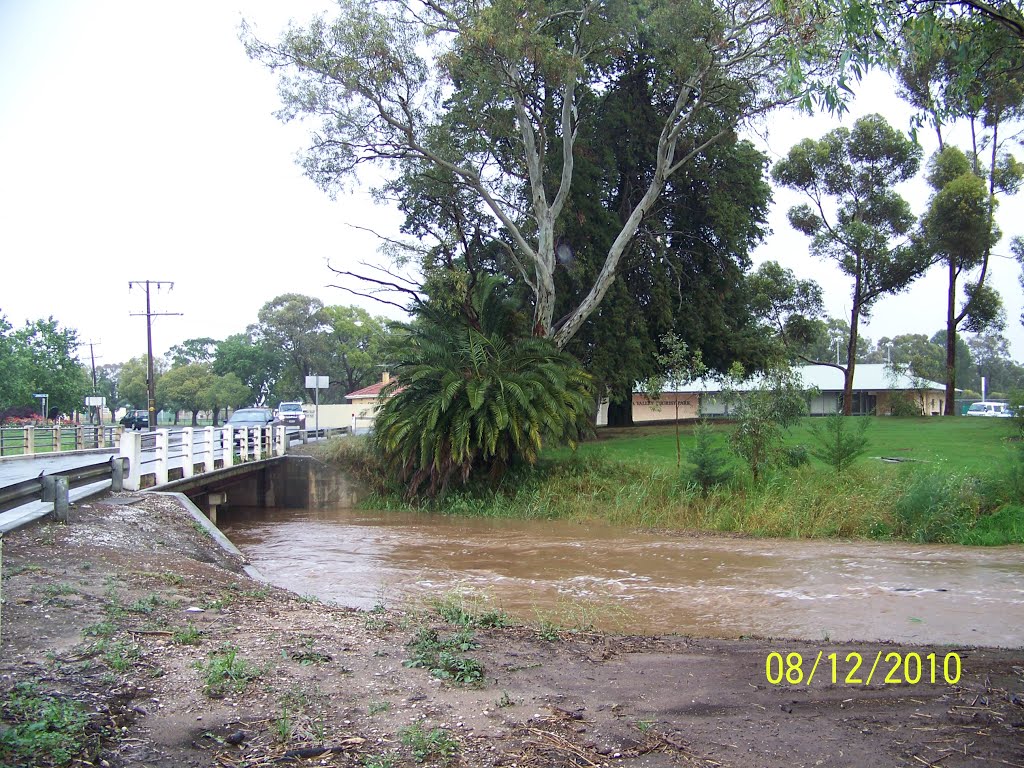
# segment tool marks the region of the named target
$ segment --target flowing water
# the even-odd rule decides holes
[[[676,633],[715,637],[753,635],[824,640],[892,640],[915,644],[934,643],[1024,647],[1024,547],[982,548],[862,542],[684,537],[633,531],[599,524],[441,517],[423,514],[326,509],[306,510],[236,510],[221,517],[221,527],[270,581],[293,591],[343,605],[366,608],[463,589],[477,590],[520,619],[592,623],[598,628],[644,634]]]

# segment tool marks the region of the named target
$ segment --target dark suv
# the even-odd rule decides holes
[[[127,412],[125,416],[120,420],[120,424],[129,429],[141,430],[149,428],[149,413],[145,410],[132,410]]]

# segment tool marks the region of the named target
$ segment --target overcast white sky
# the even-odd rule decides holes
[[[153,294],[153,312],[182,312],[182,316],[156,319],[153,344],[157,355],[182,339],[204,336],[220,339],[246,328],[266,301],[286,291],[315,295],[330,305],[356,303],[352,295],[326,286],[336,280],[325,264],[347,265],[375,257],[376,239],[346,225],[357,224],[394,234],[399,216],[372,203],[365,189],[331,200],[304,177],[293,160],[308,136],[300,124],[282,125],[272,114],[279,106],[274,76],[247,58],[237,36],[242,16],[254,23],[264,37],[275,39],[291,16],[302,22],[328,1],[227,0],[170,4],[111,0],[0,0],[0,312],[14,325],[50,315],[96,345],[97,363],[116,363],[145,352],[145,328],[143,292],[127,287],[130,280],[173,280],[175,289]],[[790,229],[784,213],[799,198],[779,190],[770,220],[774,233],[757,251],[756,261],[774,259],[825,286],[830,314],[849,316],[848,282],[835,269],[807,255],[807,240]],[[873,338],[907,332],[932,333],[944,325],[943,275],[937,270],[908,293],[881,302],[865,332]],[[1002,291],[1008,314],[1007,332],[1016,359],[1024,359],[1024,332],[1019,321],[1022,303],[1016,262],[997,257],[993,266],[994,284]],[[836,124],[827,118],[787,114],[772,118],[765,147],[774,160],[805,135],[818,137]],[[909,114],[883,78],[874,78],[861,91],[846,122],[868,112],[881,112],[897,127],[906,128]],[[998,215],[1005,235],[998,251],[1006,255],[1010,236],[1024,233],[1024,199],[1004,203]],[[920,214],[929,192],[922,181],[904,190]],[[373,313],[387,314],[382,306],[363,301]],[[934,150],[930,135],[924,135],[926,154]]]

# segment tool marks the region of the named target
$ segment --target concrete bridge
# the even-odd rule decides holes
[[[233,496],[244,496],[237,503],[273,506],[281,500],[298,501],[303,493],[285,494],[286,484],[275,461],[285,456],[292,445],[347,432],[349,428],[309,431],[279,426],[233,430],[229,427],[159,429],[152,432],[126,432],[122,434],[119,448],[34,455],[0,460],[0,533],[60,511],[60,503],[75,502],[110,489],[116,482],[118,490],[158,490],[189,491],[188,495],[201,497],[207,510],[215,515],[217,506],[227,501],[226,488],[233,488]],[[44,479],[58,477],[58,499],[45,498]],[[101,472],[104,462],[110,466],[108,473]],[[83,481],[78,487],[70,487],[77,478]],[[121,478],[121,466],[127,466]]]

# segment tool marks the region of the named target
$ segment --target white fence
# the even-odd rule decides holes
[[[112,448],[116,446],[123,427],[116,425],[73,425],[49,426],[0,427],[0,456],[13,456],[93,449]]]

